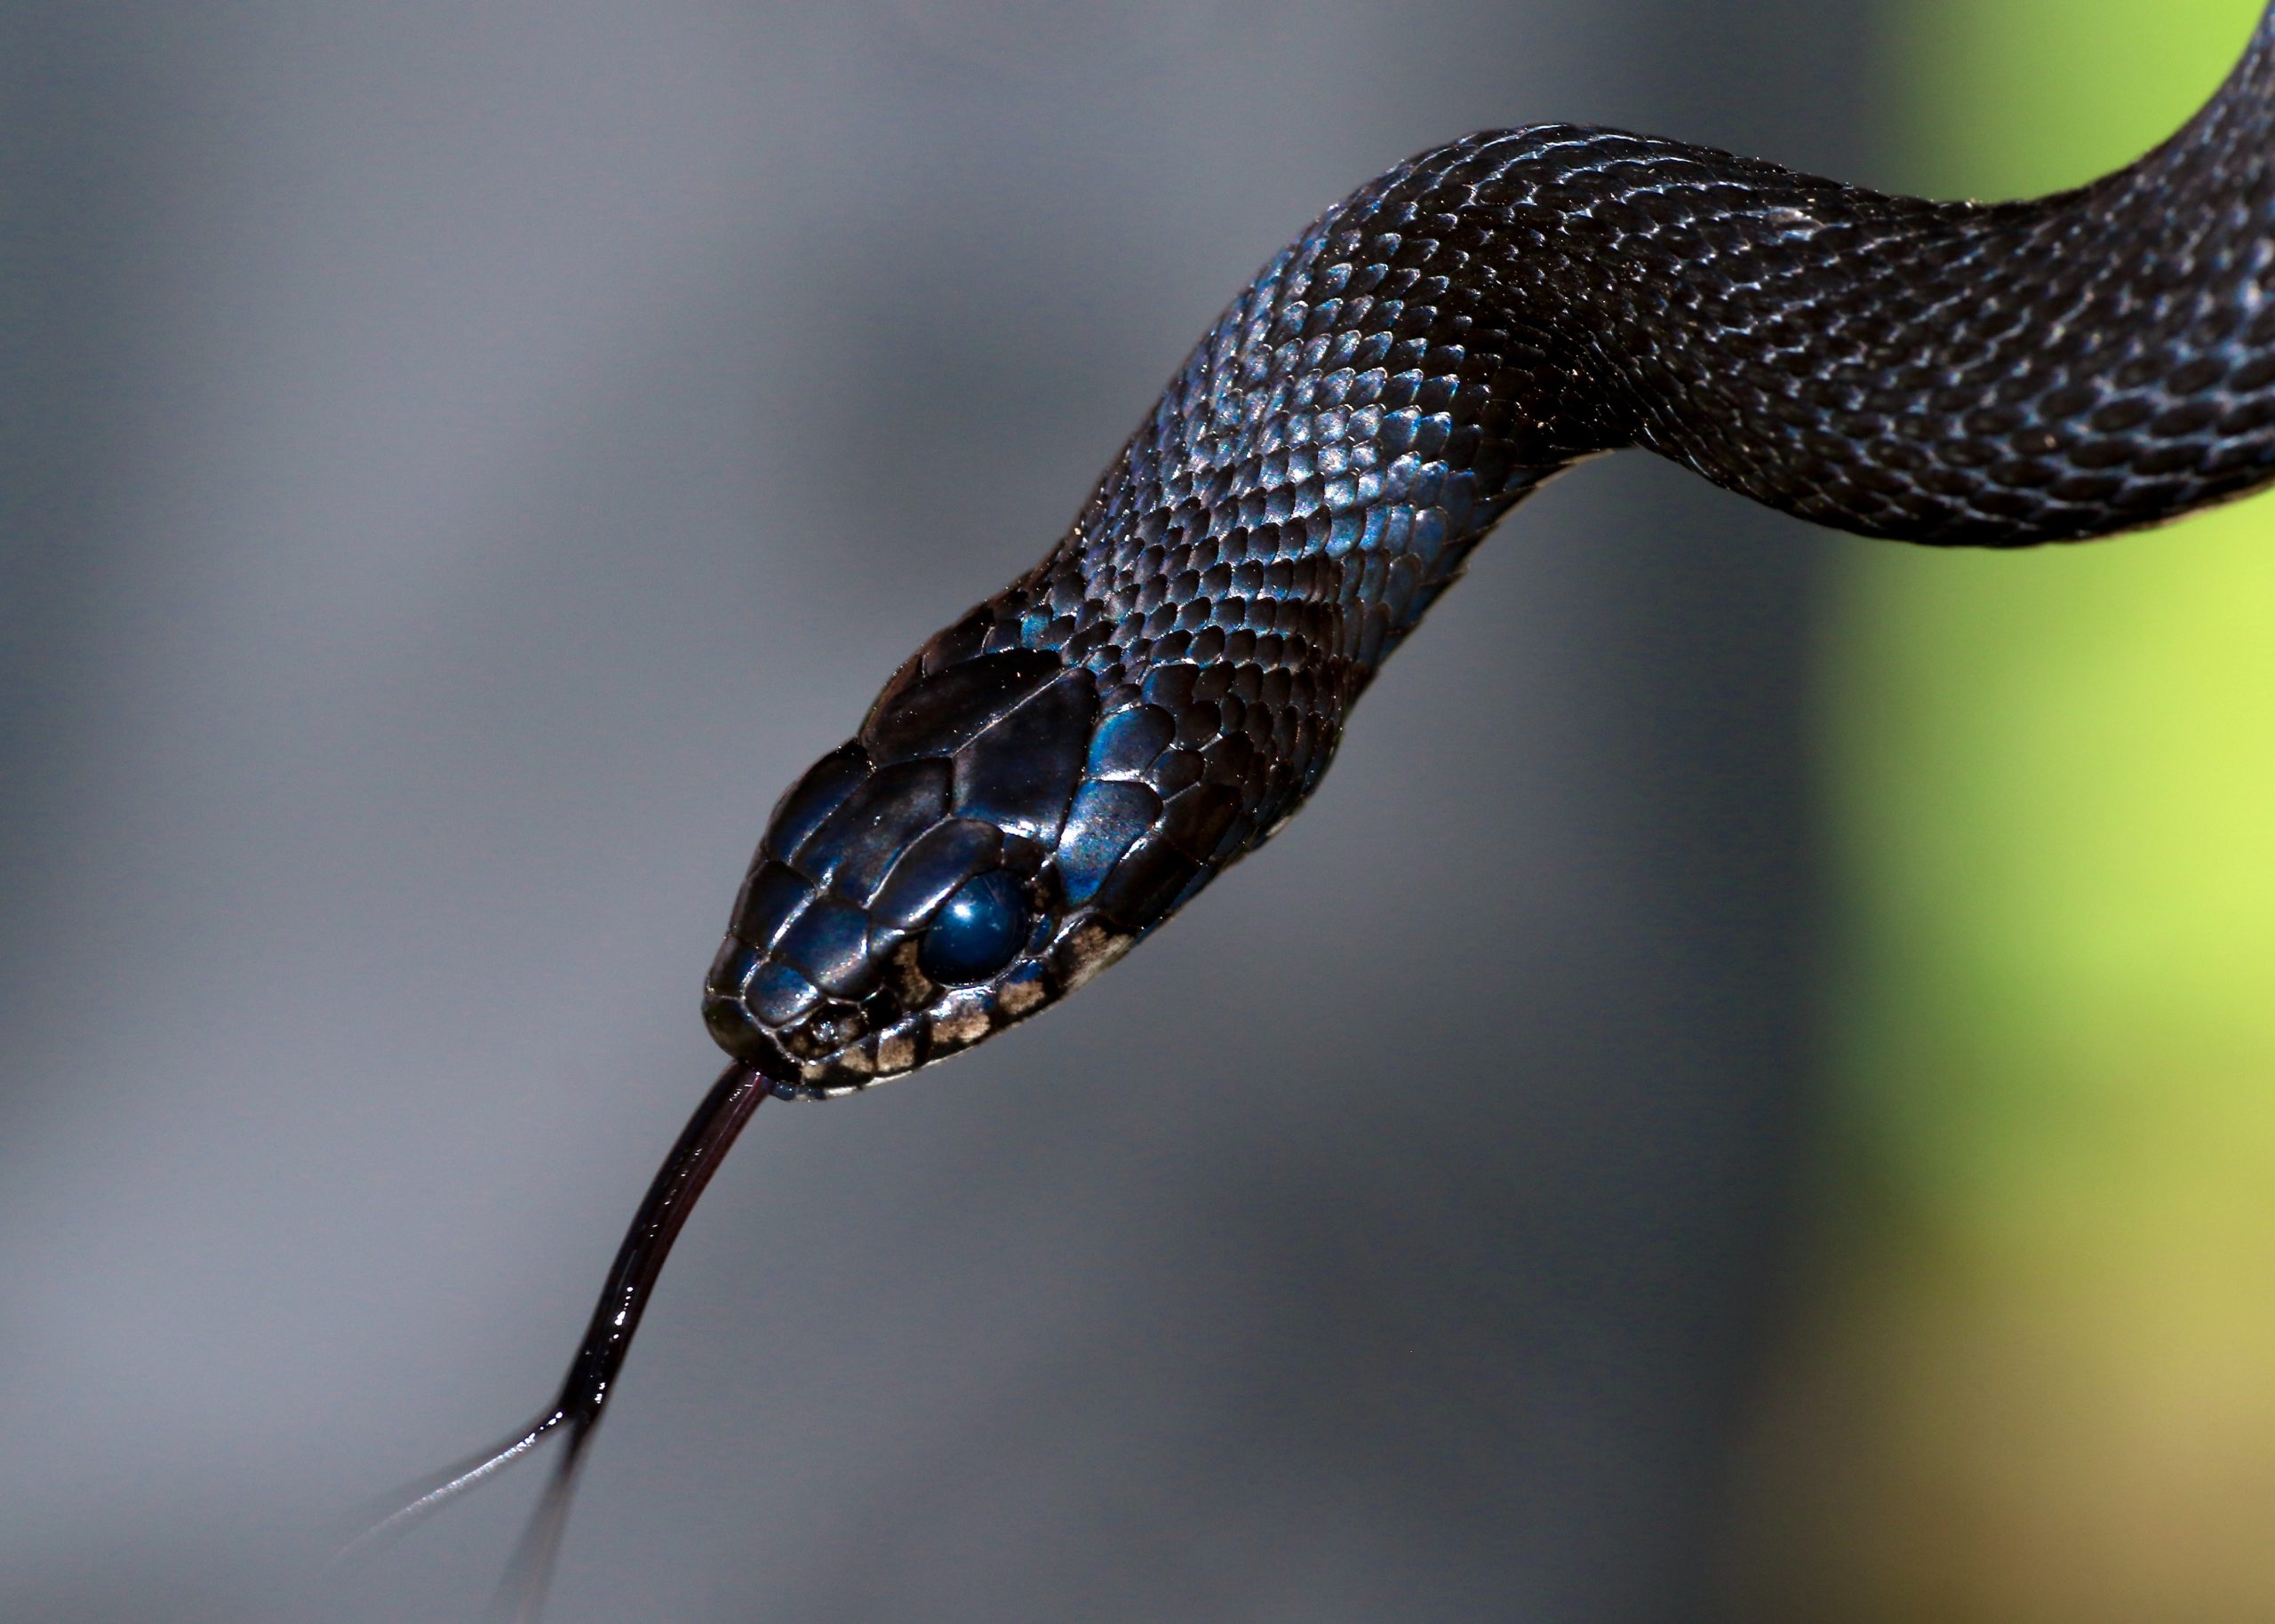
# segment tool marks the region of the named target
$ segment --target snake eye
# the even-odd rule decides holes
[[[946,985],[968,984],[984,981],[1011,962],[1028,930],[1022,889],[1011,874],[995,869],[966,880],[949,895],[925,934],[916,961],[925,975]]]

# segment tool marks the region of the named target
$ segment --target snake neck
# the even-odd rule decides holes
[[[1457,574],[1470,548],[1513,502],[1585,453],[1638,443],[1784,511],[1859,534],[1944,544],[2021,545],[2135,529],[2257,486],[2275,472],[2275,314],[2267,299],[2275,231],[2275,13],[2217,94],[2183,130],[2136,163],[2092,185],[2042,199],[1987,206],[1894,197],[1728,154],[1624,132],[1554,125],[1474,135],[1421,155],[1339,203],[1261,271],[1188,357],[1041,573],[1050,612],[1025,625],[1104,672],[1143,667],[1163,639],[1217,623],[1201,606],[1232,596],[1284,607],[1225,625],[1330,647],[1361,684]]]
[[[1260,271],[1188,356],[1050,557],[927,649],[929,666],[1011,648],[1050,650],[1091,674],[1102,714],[1144,705],[1194,724],[1205,780],[1246,786],[1220,858],[1247,849],[1293,811],[1325,768],[1349,706],[1510,506],[1589,454],[1639,444],[1779,509],[1857,534],[1952,545],[2022,545],[2134,529],[2263,483],[2275,471],[2275,310],[2266,299],[2275,208],[2268,155],[2275,100],[2275,31],[2263,22],[2243,61],[2199,117],[2140,163],[2090,186],[2042,199],[1990,206],[1895,197],[1706,148],[1618,131],[1554,124],[1476,134],[1417,156],[1341,201]]]

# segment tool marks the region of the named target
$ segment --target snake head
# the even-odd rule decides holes
[[[1095,674],[1048,649],[989,647],[976,618],[935,638],[888,683],[855,737],[810,768],[776,807],[706,984],[706,1023],[726,1051],[777,1079],[777,1093],[810,1096],[846,1093],[956,1052],[1046,1007],[1113,961],[1207,879],[1241,808],[1238,791],[1195,782],[1169,795],[1151,778],[1172,755],[1177,717],[1131,689],[1106,708]]]

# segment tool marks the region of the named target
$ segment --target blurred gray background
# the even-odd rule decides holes
[[[697,987],[766,809],[922,638],[1044,552],[1189,345],[1257,265],[1323,205],[1403,155],[1472,128],[1564,118],[1661,131],[1870,179],[1866,8],[1803,1],[858,0],[827,8],[667,0],[465,4],[18,3],[0,13],[0,1616],[47,1621],[454,1619],[476,1614],[538,1481],[509,1478],[345,1581],[319,1564],[355,1505],[516,1423],[552,1390],[633,1203],[718,1063],[695,1015]],[[1833,543],[1638,458],[1585,469],[1521,511],[1371,693],[1313,808],[1130,961],[1058,1013],[952,1065],[856,1101],[763,1111],[686,1233],[594,1457],[555,1598],[570,1620],[1664,1620],[1709,1617],[1728,1443],[1776,1295],[1809,1092],[1811,885],[1803,743],[1811,580]]]

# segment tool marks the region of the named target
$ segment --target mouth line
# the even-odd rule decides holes
[[[1132,946],[1139,935],[1081,913],[1063,920],[1041,949],[1024,954],[985,984],[948,987],[919,982],[931,994],[923,1004],[901,1008],[888,1023],[868,1025],[862,1003],[840,999],[782,1027],[768,1026],[738,1000],[742,1023],[733,1052],[762,1073],[778,1097],[810,1099],[842,1096],[899,1078],[970,1048],[1083,983]],[[818,1031],[825,1015],[859,1023],[860,1030],[850,1036]]]
[[[777,1098],[788,1099],[802,1097],[808,1093],[802,1068],[782,1047],[774,1033],[762,1027],[755,1027],[746,1034],[736,1056],[752,1068],[770,1085],[770,1090]]]

